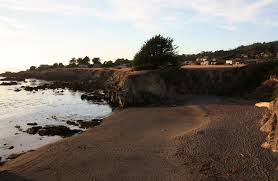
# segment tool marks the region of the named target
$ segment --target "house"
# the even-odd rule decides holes
[[[87,64],[79,64],[78,67],[81,68],[88,68],[90,66]]]
[[[212,65],[217,65],[217,59],[215,58],[213,58],[210,63]]]
[[[229,65],[233,65],[234,61],[232,60],[226,60],[226,64]]]
[[[197,58],[196,61],[198,63],[200,63],[200,65],[209,65],[209,61],[207,56],[205,56],[201,58]]]

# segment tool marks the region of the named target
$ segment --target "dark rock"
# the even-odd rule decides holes
[[[18,154],[12,154],[7,157],[7,159],[11,160],[14,159],[15,159],[24,154],[25,153],[20,153]]]
[[[28,126],[37,126],[38,124],[34,122],[35,123],[27,123]]]
[[[72,130],[69,128],[65,126],[47,126],[43,128],[38,131],[39,135],[42,136],[54,136],[69,137],[81,132],[83,131],[79,130],[75,130],[77,129]]]
[[[29,128],[25,131],[29,134],[35,135],[36,134],[37,134],[40,129],[42,129],[42,126],[34,126],[36,127]]]
[[[80,125],[78,124],[74,121],[69,121],[65,122],[69,125],[78,126]]]
[[[13,77],[8,77],[6,78],[0,80],[2,81],[25,81],[25,78]]]
[[[17,85],[19,84],[16,82],[2,82],[0,85],[6,86]]]
[[[13,91],[18,92],[22,91],[20,90],[22,89],[16,89]]]
[[[81,97],[82,100],[86,100],[91,101],[98,103],[100,103],[104,102],[107,98],[107,96],[102,92],[104,91],[96,90],[98,91],[94,91],[88,94],[83,94]]]
[[[91,128],[97,126],[99,126],[101,124],[102,120],[103,119],[95,119],[91,121],[86,121],[80,120],[76,121],[78,122],[80,126],[79,127],[83,129],[86,129]]]
[[[81,99],[83,100],[87,99],[88,96],[86,94],[82,94],[84,95],[81,95]]]
[[[14,149],[14,146],[11,146],[7,149],[11,150]]]

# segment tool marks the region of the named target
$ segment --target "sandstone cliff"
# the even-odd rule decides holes
[[[278,113],[278,99],[276,99],[276,100],[270,103],[269,102],[268,110],[260,122],[261,126],[260,130],[267,135],[266,142],[262,144],[262,147],[267,149],[271,149],[274,152],[278,152],[278,123],[277,119]]]
[[[13,76],[28,78],[33,78],[67,82],[66,85],[70,85],[73,90],[80,90],[88,92],[98,89],[105,90],[110,103],[123,107],[150,104],[159,104],[167,102],[169,100],[174,100],[182,96],[189,95],[198,95],[203,94],[210,95],[239,96],[241,97],[247,95],[269,78],[270,72],[277,63],[268,63],[266,64],[261,64],[245,67],[238,68],[210,69],[201,69],[203,68],[193,69],[165,70],[139,71],[133,71],[129,69],[73,69],[69,68],[57,69],[53,69],[42,71],[27,71],[9,75],[10,77]]]

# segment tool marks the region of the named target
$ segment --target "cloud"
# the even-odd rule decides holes
[[[0,8],[2,8],[17,11],[22,11],[40,13],[59,14],[67,16],[95,16],[114,21],[127,22],[137,27],[147,30],[153,30],[155,31],[163,29],[179,27],[179,28],[190,23],[199,22],[206,22],[229,31],[235,31],[238,23],[260,23],[264,22],[264,19],[268,19],[268,23],[275,22],[270,15],[260,19],[260,13],[267,11],[267,8],[275,5],[277,0],[193,0],[195,1],[187,0],[103,0],[101,3],[96,0],[82,0],[61,1],[57,2],[50,0],[0,0]],[[105,6],[100,8],[100,4],[104,2]]]
[[[13,30],[19,30],[24,28],[24,25],[18,22],[17,20],[3,16],[0,16],[0,26],[1,24],[0,29],[1,27],[4,28],[6,27]]]
[[[235,31],[236,29],[235,23],[255,23],[259,21],[264,21],[258,15],[266,8],[272,5],[277,1],[273,0],[258,0],[254,1],[246,0],[195,0],[193,1],[179,0],[107,0],[111,7],[110,17],[130,22],[138,26],[146,27],[151,26],[156,26],[161,28],[167,22],[171,19],[175,22],[181,23],[184,22],[204,21],[214,23],[218,24],[222,24],[221,27],[229,31]],[[185,14],[194,14],[194,16],[189,17],[185,17],[175,12],[182,12]],[[169,14],[171,15],[169,19]]]

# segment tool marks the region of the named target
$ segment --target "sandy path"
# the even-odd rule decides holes
[[[81,135],[60,141],[54,144],[48,145],[31,153],[28,153],[5,165],[2,169],[9,171],[2,175],[2,179],[14,176],[14,179],[18,180],[26,178],[41,181],[48,181],[63,180],[67,181],[76,180],[171,180],[180,180],[184,174],[183,162],[175,158],[177,139],[181,136],[191,132],[191,130],[198,127],[207,122],[204,112],[197,106],[183,106],[179,107],[149,108],[132,108],[116,112],[109,118],[104,121],[104,124]]]

